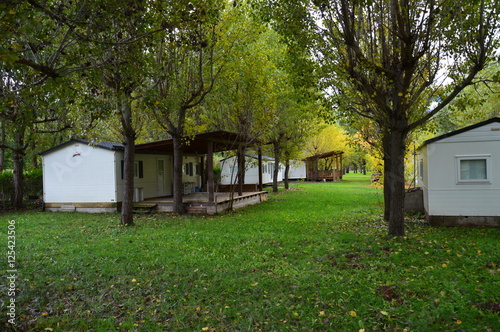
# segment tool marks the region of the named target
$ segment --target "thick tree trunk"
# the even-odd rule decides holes
[[[172,135],[173,145],[173,162],[174,172],[173,187],[174,213],[179,214],[184,214],[183,197],[183,185],[182,181],[183,171],[183,155],[182,140],[182,136],[178,134]]]
[[[389,230],[388,234],[391,236],[404,236],[404,216],[405,179],[404,170],[405,146],[406,134],[401,130],[392,130],[389,135],[390,139],[390,150],[385,153],[388,158],[388,162],[390,171],[384,174],[384,183],[388,186],[389,192],[388,194],[389,200],[385,202],[386,210],[388,205],[389,213]]]
[[[132,122],[132,109],[130,96],[125,93],[118,96],[120,102],[122,126],[124,138],[124,149],[123,178],[124,182],[123,197],[121,211],[121,224],[127,226],[131,226],[134,224],[133,217],[133,212],[134,176],[135,132]]]
[[[390,214],[390,208],[391,190],[391,185],[389,181],[389,176],[391,173],[391,166],[390,162],[391,158],[389,156],[391,144],[390,146],[390,136],[387,132],[382,138],[383,150],[383,167],[384,167],[383,171],[384,175],[383,180],[384,209],[384,220],[389,222]]]
[[[24,169],[24,154],[25,156],[24,137],[25,129],[18,128],[18,133],[15,134],[14,139],[14,149],[12,149],[13,157],[13,192],[12,203],[15,208],[23,208],[24,184],[24,179],[23,175]]]
[[[24,134],[24,130],[21,130],[21,132],[15,135],[15,148],[12,150],[13,154],[13,192],[12,203],[15,208],[23,208],[23,201],[24,191],[23,193],[24,181],[23,175],[24,167],[24,156],[25,152],[24,147],[24,140],[23,138]]]
[[[288,158],[285,163],[284,180],[284,184],[285,190],[288,190],[289,188],[289,175],[290,165],[290,161]]]
[[[130,226],[134,224],[133,219],[133,203],[134,185],[134,164],[135,138],[125,134],[124,139],[124,166],[123,173],[124,181],[123,198],[121,210],[121,224],[126,226]]]

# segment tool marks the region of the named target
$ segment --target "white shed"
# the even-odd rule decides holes
[[[291,180],[299,180],[303,179],[305,180],[307,178],[306,163],[305,161],[293,160],[290,163],[288,178]]]
[[[45,209],[51,211],[63,210],[70,211],[99,212],[115,212],[123,197],[123,147],[122,143],[102,142],[89,143],[83,140],[73,139],[41,153],[43,160],[43,198]],[[167,154],[146,154],[136,153],[134,167],[134,201],[138,202],[148,198],[168,196],[172,195],[173,171],[172,156]],[[199,172],[200,156],[184,156],[183,181],[186,194],[194,192],[200,185],[201,178]]]
[[[237,157],[235,156],[221,160],[221,184],[228,185],[237,183],[237,178],[238,166]],[[254,155],[245,155],[245,175],[244,184],[259,184],[258,157]],[[275,161],[272,157],[262,156],[262,184],[270,184],[273,182]],[[278,176],[278,182],[283,180],[284,167],[281,163],[280,166]]]
[[[419,181],[423,189],[424,205],[428,221],[432,224],[439,225],[477,225],[500,226],[500,118],[495,118],[440,136],[426,141],[419,150]]]

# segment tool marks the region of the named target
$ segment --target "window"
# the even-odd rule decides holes
[[[423,159],[420,159],[419,162],[419,169],[418,174],[419,172],[419,176],[422,180],[424,177],[424,163]]]
[[[142,178],[144,177],[143,166],[143,161],[135,161],[134,164],[134,177],[137,178]],[[124,179],[124,160],[121,160],[121,179]]]
[[[491,163],[491,155],[477,155],[475,156],[457,156],[457,183],[490,183]]]
[[[143,172],[143,161],[138,161],[134,162],[134,177],[138,178],[142,178],[144,177]]]

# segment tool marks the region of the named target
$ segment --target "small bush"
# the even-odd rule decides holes
[[[24,194],[26,198],[34,196],[41,196],[43,189],[43,174],[41,169],[35,169],[24,172]],[[0,173],[0,201],[4,204],[12,199],[13,191],[14,191],[13,184],[13,170],[5,170]]]
[[[43,174],[42,169],[33,169],[35,170],[26,171],[24,174],[24,193],[26,197],[33,196],[38,196],[42,195],[43,187]]]
[[[13,192],[13,174],[12,170],[5,170],[1,172],[0,173],[0,202],[5,202],[10,200],[12,196]]]

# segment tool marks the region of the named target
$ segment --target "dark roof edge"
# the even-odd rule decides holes
[[[433,143],[440,140],[460,134],[464,132],[478,128],[495,122],[500,123],[500,118],[496,117],[495,117],[488,120],[472,125],[447,133],[436,137],[425,141],[423,143],[419,148],[419,149],[431,143]]]
[[[273,157],[265,156],[267,155],[262,155],[262,160],[270,161],[274,161],[275,159]],[[258,155],[252,154],[245,154],[245,157],[253,158],[254,159],[258,159]],[[221,159],[221,161],[227,160],[234,157],[237,157],[237,155],[235,155]]]
[[[97,147],[108,150],[123,150],[123,144],[121,143],[109,142],[100,141],[90,142],[82,139],[74,138],[73,138],[56,146],[46,150],[39,153],[39,155],[45,155],[51,152],[59,149],[69,144],[74,143],[78,143],[85,144],[90,146]]]

